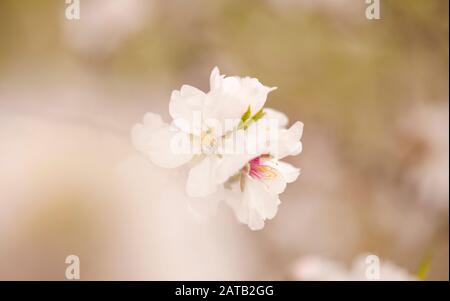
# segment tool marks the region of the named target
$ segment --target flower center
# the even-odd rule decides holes
[[[202,153],[207,154],[213,154],[215,151],[217,147],[218,141],[213,129],[209,129],[208,131],[202,133],[201,137],[201,141]]]
[[[248,173],[252,178],[260,180],[268,179],[272,179],[276,177],[278,173],[276,169],[266,164],[265,165],[266,161],[270,160],[269,156],[265,155],[263,155],[250,160],[248,166]]]

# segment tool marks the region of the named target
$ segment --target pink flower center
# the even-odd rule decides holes
[[[265,164],[266,161],[271,159],[266,155],[262,155],[251,160],[248,164],[249,168],[248,169],[248,173],[252,178],[260,180],[274,178],[277,176],[277,170],[274,168],[270,166]]]

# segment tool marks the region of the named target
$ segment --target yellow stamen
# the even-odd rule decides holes
[[[264,179],[272,179],[277,177],[277,171],[275,168],[265,165],[257,165],[259,166],[255,166],[255,168],[260,176]]]

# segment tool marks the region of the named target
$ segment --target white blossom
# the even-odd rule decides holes
[[[261,229],[264,225],[264,220],[274,217],[280,202],[278,195],[284,191],[286,184],[295,181],[299,174],[298,169],[280,160],[287,156],[300,154],[302,147],[300,140],[304,124],[297,122],[287,130],[288,119],[283,113],[270,109],[264,108],[268,93],[276,89],[262,85],[256,78],[232,76],[228,77],[221,75],[217,67],[212,70],[210,78],[210,91],[206,93],[192,86],[184,85],[180,89],[172,92],[169,107],[169,112],[172,119],[171,124],[164,122],[159,115],[148,113],[144,116],[143,122],[135,125],[132,131],[132,140],[136,149],[145,155],[156,165],[166,168],[174,168],[185,166],[189,168],[186,185],[186,193],[190,198],[214,200],[214,204],[223,199],[234,209],[239,220],[254,230]]]
[[[183,85],[180,90],[173,91],[170,99],[169,112],[173,120],[171,125],[163,122],[160,116],[147,112],[142,124],[137,124],[132,131],[132,139],[135,147],[150,158],[154,164],[167,168],[175,168],[190,162],[192,163],[186,186],[187,194],[193,197],[204,197],[217,192],[218,188],[230,175],[223,176],[224,170],[229,170],[228,164],[233,164],[232,160],[221,153],[219,146],[228,139],[233,139],[234,136],[226,136],[231,132],[236,130],[243,114],[248,110],[256,112],[262,108],[267,98],[267,94],[275,88],[267,88],[254,78],[226,77],[220,74],[217,67],[212,70],[210,78],[210,91],[206,93],[194,87],[187,85]],[[218,180],[215,173],[219,168],[221,176]]]
[[[260,154],[247,162],[240,171],[238,180],[231,183],[226,191],[226,201],[234,211],[239,221],[248,225],[251,230],[259,230],[263,228],[265,219],[271,219],[276,215],[280,201],[279,196],[285,189],[288,183],[294,182],[300,174],[300,169],[293,166],[280,160],[287,156],[300,154],[302,147],[300,140],[303,130],[303,124],[298,122],[288,129],[280,128],[277,135],[268,135],[264,138],[268,138],[265,148],[261,149]],[[272,118],[271,114],[276,114],[281,118],[286,120],[283,124],[287,124],[287,120],[283,114],[272,110],[264,119]],[[260,123],[265,121],[263,118]]]

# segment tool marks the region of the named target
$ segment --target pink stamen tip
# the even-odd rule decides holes
[[[260,165],[261,163],[260,164],[261,160],[261,156],[259,156],[255,158],[249,161],[249,162],[251,166],[254,165]]]

